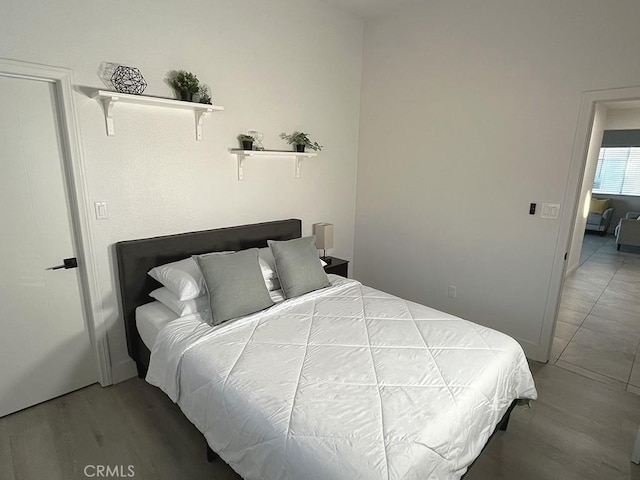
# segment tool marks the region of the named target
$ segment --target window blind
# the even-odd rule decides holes
[[[640,196],[640,147],[603,147],[600,150],[592,191],[596,194],[608,194],[619,195]]]

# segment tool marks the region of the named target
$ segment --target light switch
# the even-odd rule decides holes
[[[96,219],[100,220],[104,220],[109,218],[107,203],[106,201],[101,201],[99,202],[95,202],[95,209]]]
[[[540,217],[544,219],[552,219],[557,220],[560,216],[560,203],[542,203],[542,205]]]

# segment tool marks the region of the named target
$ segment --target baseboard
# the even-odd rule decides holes
[[[578,268],[580,266],[579,262],[578,264],[568,268],[565,274],[565,280],[569,278]]]
[[[122,382],[131,378],[137,376],[137,370],[135,362],[130,359],[126,360],[111,366],[111,371],[113,385]]]
[[[529,360],[533,360],[539,362],[545,363],[548,361],[547,352],[542,350],[541,345],[537,344],[514,337],[514,338],[521,346],[526,356]]]

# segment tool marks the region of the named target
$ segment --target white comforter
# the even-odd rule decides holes
[[[524,355],[519,345],[506,335],[447,314],[361,285],[358,281],[331,277],[334,286],[277,304],[267,310],[215,328],[205,324],[197,314],[174,321],[160,333],[152,353],[147,380],[167,393],[205,436],[211,448],[245,479],[458,479],[480,451],[511,402],[516,398],[536,399],[537,393]]]

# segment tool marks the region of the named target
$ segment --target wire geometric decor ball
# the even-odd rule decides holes
[[[122,65],[117,67],[111,77],[111,81],[117,91],[121,93],[136,94],[142,94],[147,86],[147,83],[138,68],[125,66]]]

